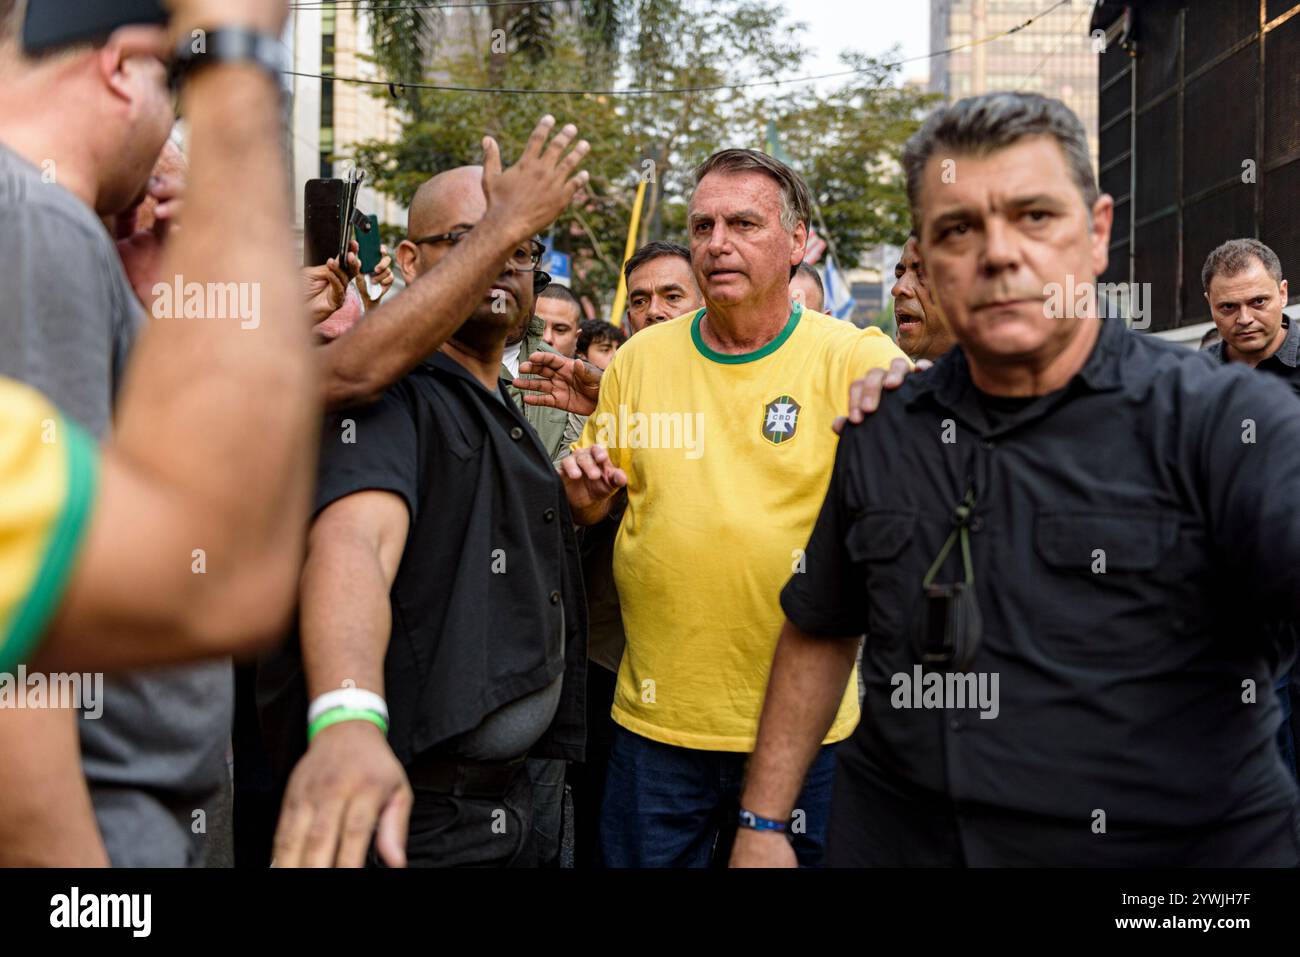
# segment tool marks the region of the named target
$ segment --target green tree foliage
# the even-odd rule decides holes
[[[430,10],[403,5],[377,5],[367,13],[370,18],[372,43],[376,51],[376,58],[385,76],[396,79],[422,78],[433,47],[435,17]],[[415,91],[398,90],[395,86],[393,93],[399,97],[408,112],[419,112],[421,99]],[[346,11],[338,11],[340,16],[351,15]]]
[[[823,96],[808,87],[792,91],[772,103],[784,145],[811,187],[841,263],[853,263],[868,249],[880,243],[902,245],[911,227],[904,178],[898,159],[903,142],[916,130],[919,118],[942,98],[896,83],[898,67],[888,65],[902,56],[897,52],[882,60],[855,53],[841,55],[846,68],[857,71]]]
[[[851,263],[875,243],[900,241],[909,228],[897,154],[929,102],[920,93],[898,86],[897,68],[859,54],[845,54],[846,67],[861,71],[828,91],[810,83],[730,89],[720,87],[809,74],[799,29],[785,25],[783,8],[765,0],[576,0],[554,5],[503,4],[489,8],[470,35],[447,33],[446,22],[421,11],[376,9],[372,31],[379,65],[388,77],[466,87],[510,88],[524,92],[503,94],[397,89],[404,121],[396,139],[358,144],[355,159],[370,171],[375,187],[406,204],[420,184],[436,171],[479,161],[484,131],[497,135],[507,162],[517,155],[538,117],[548,112],[577,126],[593,146],[586,164],[592,180],[584,198],[565,213],[552,234],[557,247],[574,255],[574,289],[606,307],[615,289],[636,187],[644,179],[647,196],[638,243],[657,238],[683,239],[692,168],[717,149],[729,146],[764,148],[767,123],[774,120],[785,148],[814,191],[842,263]],[[648,95],[555,92],[575,89],[659,91]],[[492,30],[503,30],[508,42],[493,49]],[[423,14],[416,29],[410,15]]]

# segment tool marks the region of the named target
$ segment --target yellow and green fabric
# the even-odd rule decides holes
[[[82,428],[64,417],[40,392],[10,379],[0,378],[0,672],[30,660],[45,630],[57,610],[71,576],[78,548],[87,530],[97,487],[99,454],[97,444]]]

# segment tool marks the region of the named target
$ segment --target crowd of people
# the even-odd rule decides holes
[[[895,337],[825,315],[822,279],[805,261],[814,197],[794,169],[755,149],[720,149],[695,168],[684,237],[641,245],[623,266],[627,308],[618,325],[586,317],[582,302],[543,272],[543,236],[588,183],[579,130],[543,116],[513,166],[485,136],[481,164],[437,171],[413,195],[404,237],[367,277],[354,250],[319,266],[296,268],[277,72],[255,41],[221,44],[175,68],[176,37],[279,37],[289,8],[284,0],[171,0],[172,29],[136,28],[33,57],[20,47],[24,0],[0,0],[0,242],[8,251],[0,316],[0,673],[108,672],[101,717],[57,707],[0,708],[0,864],[62,866],[559,866],[569,818],[575,867],[1106,865],[1300,866],[1292,674],[1300,609],[1300,524],[1287,494],[1300,479],[1300,342],[1278,256],[1258,240],[1225,238],[1204,264],[1202,287],[1220,339],[1199,352],[1132,331],[1094,293],[1107,265],[1114,201],[1098,191],[1083,125],[1061,102],[1031,94],[990,93],[936,109],[903,151],[912,229],[894,273]],[[189,129],[183,148],[172,136],[176,96]],[[1088,293],[1058,310],[1052,288]]]

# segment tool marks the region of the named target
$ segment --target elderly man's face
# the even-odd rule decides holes
[[[1058,352],[1071,340],[1082,319],[1070,309],[1058,311],[1053,302],[1053,289],[1065,289],[1068,304],[1076,301],[1071,291],[1093,281],[1105,269],[1113,206],[1110,196],[1100,196],[1092,208],[1092,221],[1059,144],[1050,136],[1031,136],[983,156],[960,154],[952,158],[937,150],[924,168],[919,199],[920,244],[929,282],[958,341],[978,360],[992,362],[1034,361]],[[946,175],[946,161],[955,160],[955,177]]]
[[[1287,301],[1287,282],[1274,280],[1260,260],[1252,257],[1248,267],[1235,275],[1215,275],[1211,280],[1209,289],[1205,294],[1211,308],[1213,319],[1221,337],[1233,353],[1248,360],[1257,355],[1262,358],[1281,337],[1283,309]]]
[[[909,237],[902,251],[901,257],[895,268],[896,281],[891,291],[897,328],[897,344],[913,360],[924,358],[935,359],[953,345],[953,338],[941,309],[934,300],[926,283],[918,242],[915,237]]]
[[[734,173],[709,173],[700,183],[691,199],[688,218],[693,271],[703,296],[708,303],[726,306],[758,301],[775,294],[784,298],[788,293],[791,268],[803,259],[807,228],[800,222],[791,234],[780,223],[781,200],[779,184],[768,175],[754,171]]]

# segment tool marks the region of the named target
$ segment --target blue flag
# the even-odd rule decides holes
[[[825,291],[825,313],[839,319],[848,320],[852,314],[854,303],[846,278],[836,267],[833,256],[828,255],[824,269],[823,280]]]

